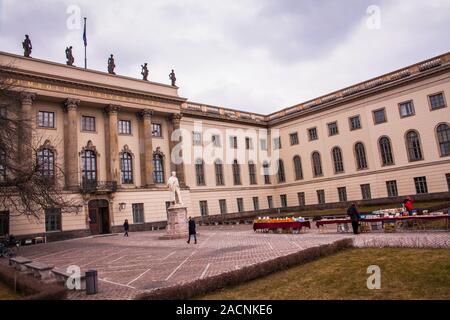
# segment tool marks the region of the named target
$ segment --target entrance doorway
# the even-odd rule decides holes
[[[110,233],[109,205],[108,200],[92,200],[88,203],[89,217],[89,225],[91,234],[95,235],[98,234],[105,234]]]

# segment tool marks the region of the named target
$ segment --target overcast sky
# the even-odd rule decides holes
[[[193,101],[267,114],[410,64],[450,51],[449,33],[450,27],[450,0],[386,0],[382,1],[342,0],[227,0],[95,0],[0,0],[0,50],[20,54],[24,53],[21,46],[25,33],[29,34],[33,44],[33,57],[65,63],[64,48],[73,45],[76,66],[83,66],[84,52],[82,36],[82,17],[88,17],[88,67],[97,70],[106,71],[108,55],[113,53],[116,60],[116,74],[140,78],[140,64],[148,61],[150,69],[150,80],[169,84],[168,73],[174,67],[181,96]],[[80,16],[74,15],[73,7],[80,10]]]

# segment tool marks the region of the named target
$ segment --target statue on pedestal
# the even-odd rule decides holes
[[[173,68],[171,72],[169,75],[169,79],[171,80],[171,85],[173,86],[177,86],[175,85],[176,81],[176,77]]]
[[[31,41],[29,37],[29,35],[25,35],[25,39],[22,43],[24,51],[24,56],[26,57],[30,57],[32,50],[32,45]]]
[[[65,52],[66,56],[66,60],[67,58],[66,64],[69,66],[73,66],[74,62],[74,58],[72,52],[72,46],[68,47],[67,46]]]
[[[176,173],[177,172],[173,171],[171,177],[169,177],[168,182],[168,187],[171,192],[171,199],[170,197],[171,204],[183,204],[182,201],[180,188],[178,178],[176,177]]]
[[[114,74],[115,76],[115,74],[114,70],[116,65],[115,66],[115,61],[113,55],[114,54],[111,54],[109,59],[108,60],[108,73],[110,74]]]
[[[149,73],[147,65],[147,63],[143,64],[145,65],[141,65],[141,69],[142,69],[141,73],[143,77],[144,82],[145,81],[148,81],[148,77]]]

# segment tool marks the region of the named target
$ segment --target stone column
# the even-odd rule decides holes
[[[70,98],[66,100],[64,105],[66,113],[64,121],[64,140],[65,162],[65,183],[66,189],[70,189],[75,190],[79,188],[79,179],[78,175],[79,171],[78,150],[78,109],[80,102],[80,100]]]
[[[142,120],[142,139],[141,137],[143,143],[141,151],[141,168],[143,168],[142,173],[142,185],[149,187],[154,186],[153,173],[153,163],[152,132],[152,120],[153,110],[149,109],[144,109],[139,113]]]
[[[107,148],[107,156],[106,158],[108,162],[107,167],[107,181],[114,181],[119,184],[119,174],[120,170],[119,161],[118,133],[118,113],[120,109],[120,106],[114,105],[109,105],[105,108],[105,112],[107,115],[107,126],[106,126],[108,130],[105,135],[106,144]]]
[[[173,114],[170,118],[171,122],[172,122],[170,127],[171,129],[169,133],[170,160],[171,171],[176,171],[178,180],[179,180],[180,186],[181,187],[186,187],[185,178],[184,162],[180,164],[176,164],[172,162],[172,152],[175,147],[177,144],[182,142],[181,132],[179,141],[172,141],[171,137],[173,132],[177,130],[180,130],[180,124],[182,116],[182,115],[178,113],[179,114]],[[182,157],[182,150],[178,153],[180,154],[178,155]]]
[[[21,164],[25,168],[32,168],[33,160],[33,150],[32,133],[34,125],[33,120],[33,111],[32,106],[35,98],[35,94],[27,92],[22,92],[20,96],[21,104],[20,120],[21,122],[19,128],[19,152],[18,156]]]

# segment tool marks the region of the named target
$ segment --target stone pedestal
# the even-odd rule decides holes
[[[188,235],[187,210],[185,206],[178,204],[172,205],[167,209],[168,213],[168,218],[166,230],[166,234],[158,238],[161,240],[167,240],[185,238],[187,239]]]

